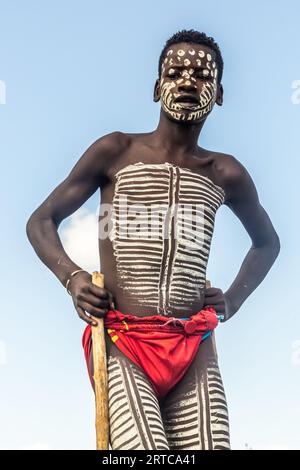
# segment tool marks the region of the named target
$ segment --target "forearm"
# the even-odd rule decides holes
[[[50,218],[42,218],[37,215],[30,218],[26,227],[26,232],[29,240],[38,256],[41,260],[56,276],[65,287],[66,282],[69,277],[70,273],[77,269],[82,269],[69,258],[63,247],[58,234],[58,229],[54,221]]]
[[[248,252],[234,281],[225,294],[228,304],[229,313],[229,318],[237,312],[243,303],[258,286],[263,280],[272,266],[280,250],[280,246],[278,242],[264,245],[258,247],[252,246]]]

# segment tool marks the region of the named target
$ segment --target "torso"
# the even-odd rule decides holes
[[[112,224],[109,228],[109,236],[99,240],[101,271],[105,274],[105,287],[113,293],[116,301],[116,308],[124,313],[142,316],[158,314],[179,317],[191,316],[204,306],[204,297],[206,270],[214,227],[215,216],[218,209],[225,201],[225,192],[222,186],[221,156],[199,148],[195,154],[187,156],[172,156],[153,148],[151,134],[129,134],[127,147],[109,166],[108,175],[110,183],[101,190],[101,204],[113,204]],[[138,219],[139,225],[138,230],[134,230],[134,223]],[[125,203],[128,217],[126,222],[124,216]],[[107,218],[107,213],[102,215]]]

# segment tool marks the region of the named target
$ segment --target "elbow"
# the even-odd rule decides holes
[[[278,256],[280,252],[281,248],[280,240],[277,234],[269,241],[269,242],[267,245],[270,253],[274,261],[275,261]]]
[[[274,243],[274,247],[276,248],[274,248],[276,253],[276,258],[279,254],[281,249],[281,245],[280,240],[277,234],[276,235],[276,239]]]
[[[37,209],[31,215],[27,221],[26,226],[26,233],[27,237],[31,243],[41,231],[46,232],[49,227],[49,222],[52,226],[52,222],[57,229],[58,225],[54,218],[50,215]]]
[[[274,234],[270,243],[270,244],[273,248],[274,252],[275,252],[276,256],[277,257],[281,249],[281,246],[280,239],[276,231],[274,231]]]
[[[39,228],[42,221],[42,219],[41,214],[37,211],[39,210],[35,210],[31,215],[28,220],[26,224],[26,233],[27,237],[29,240],[30,241],[33,239],[34,235],[37,231]]]
[[[252,248],[263,248],[267,250],[276,259],[281,249],[281,245],[280,240],[276,232],[272,237],[270,237],[267,239],[254,242],[252,242]]]
[[[27,237],[29,240],[30,241],[36,225],[36,219],[33,213],[29,218],[26,224],[26,233]]]

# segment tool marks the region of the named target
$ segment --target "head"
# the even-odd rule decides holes
[[[183,30],[173,35],[166,43],[159,58],[158,77],[155,84],[154,95],[154,102],[160,101],[162,109],[170,119],[177,121],[193,124],[203,121],[211,111],[216,102],[221,107],[223,99],[223,89],[221,82],[223,71],[223,59],[218,45],[214,39],[194,30]]]

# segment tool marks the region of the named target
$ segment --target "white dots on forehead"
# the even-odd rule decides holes
[[[216,67],[214,71],[215,78],[216,78],[218,73],[218,69]]]
[[[179,50],[178,50],[177,54],[182,57],[183,56],[185,55],[185,51],[181,49]]]
[[[167,56],[171,55],[172,53],[173,55],[173,50],[172,49],[167,52]]]
[[[199,50],[201,51],[198,51],[198,54],[200,58],[202,58],[206,55],[205,54],[203,50]]]
[[[195,55],[195,50],[194,49],[190,49],[189,51],[188,49],[188,53],[191,55]]]
[[[205,69],[203,71],[203,75],[206,76],[210,75],[209,74],[209,70]]]
[[[194,69],[192,68],[189,69],[189,74],[192,75],[194,71]]]
[[[191,61],[187,58],[185,58],[183,62],[185,66],[187,66],[191,64]]]
[[[216,67],[216,63],[214,61],[212,65],[214,69]]]
[[[208,53],[207,56],[207,60],[210,61],[212,60],[212,58],[211,54]]]
[[[207,61],[206,66],[208,69],[211,69],[210,63],[208,62]]]
[[[168,62],[168,58],[166,57],[163,62],[163,63],[167,63]]]
[[[201,60],[200,59],[196,59],[196,62],[198,66],[201,66]]]

